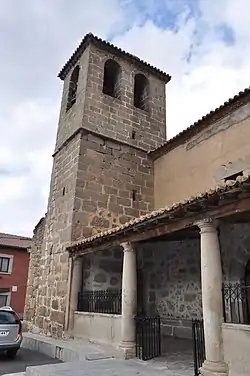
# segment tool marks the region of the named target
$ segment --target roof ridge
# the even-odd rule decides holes
[[[155,67],[134,55],[109,42],[102,39],[96,36],[91,33],[87,33],[83,38],[78,46],[66,63],[64,65],[59,73],[58,72],[58,77],[63,80],[67,74],[79,59],[85,49],[91,42],[95,42],[105,48],[111,49],[117,53],[132,60],[136,63],[145,67],[143,68],[153,72],[163,79],[164,79],[165,83],[169,82],[171,80],[171,76],[165,72]]]
[[[32,238],[30,237],[19,235],[7,233],[1,233],[0,231],[0,238],[14,238],[18,239],[31,240]]]

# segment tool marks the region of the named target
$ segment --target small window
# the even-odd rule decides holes
[[[66,110],[67,111],[73,106],[76,101],[77,88],[78,84],[79,74],[80,69],[79,66],[76,66],[71,75],[69,86],[68,95],[67,105]]]
[[[8,294],[1,294],[0,292],[0,307],[6,306],[8,301]]]
[[[135,140],[136,138],[136,131],[133,130],[132,133],[132,139]]]
[[[8,273],[9,272],[10,258],[6,257],[0,257],[0,272],[4,273]]]
[[[225,183],[227,181],[233,180],[236,180],[238,176],[243,176],[243,171],[241,171],[237,173],[229,176],[224,179]]]
[[[132,193],[132,201],[135,202],[136,200],[136,195],[137,191],[135,190],[133,190]]]
[[[119,64],[115,61],[111,59],[110,59],[108,60],[107,60],[104,66],[104,72],[103,89],[103,93],[116,98],[120,98],[121,78],[121,68]]]
[[[148,80],[144,75],[140,74],[136,74],[134,82],[134,106],[137,108],[148,111],[149,109],[149,84]]]

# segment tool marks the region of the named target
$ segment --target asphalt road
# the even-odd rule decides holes
[[[60,361],[48,357],[42,354],[36,352],[21,348],[18,352],[15,360],[8,360],[2,353],[0,356],[0,376],[5,374],[19,372],[23,372],[25,371],[27,366],[34,366],[38,365],[51,364],[60,363]]]

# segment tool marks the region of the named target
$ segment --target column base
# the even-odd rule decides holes
[[[200,370],[200,374],[203,376],[228,376],[229,374],[228,365],[224,362],[213,362],[205,360]]]
[[[67,340],[70,339],[74,339],[74,335],[73,331],[65,331],[63,335],[63,339]]]
[[[130,359],[135,358],[136,354],[136,346],[134,342],[121,342],[119,346],[119,348],[122,352],[123,354],[123,358],[126,360]]]

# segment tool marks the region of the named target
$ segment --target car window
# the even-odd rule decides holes
[[[0,312],[0,325],[3,324],[19,324],[18,319],[13,312],[1,311]]]

